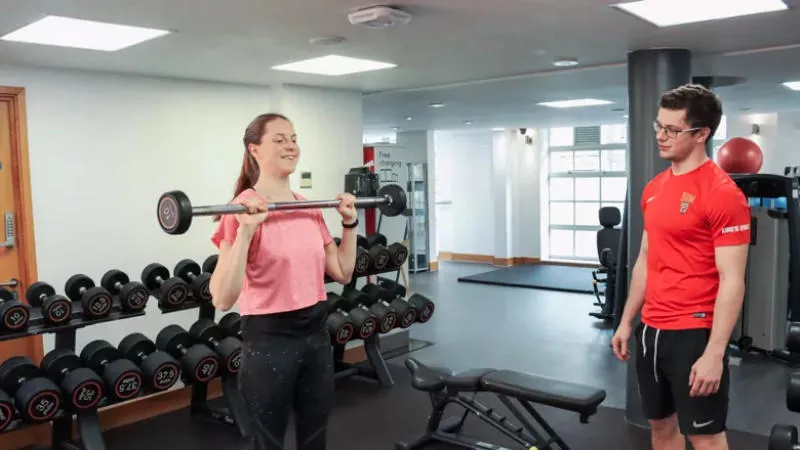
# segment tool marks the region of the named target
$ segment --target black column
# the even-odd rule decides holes
[[[628,201],[626,205],[626,221],[623,225],[628,239],[627,253],[620,256],[628,258],[620,265],[627,268],[627,279],[630,280],[632,267],[638,256],[643,230],[643,217],[640,205],[642,192],[646,184],[657,174],[669,167],[669,163],[659,157],[657,143],[652,125],[657,116],[661,93],[691,82],[691,51],[682,49],[653,49],[630,52],[628,56],[628,87],[629,109],[628,134]],[[648,426],[641,409],[641,403],[637,386],[634,359],[627,363],[626,416],[627,422],[641,426]],[[625,290],[623,301],[627,296],[628,282],[618,287]],[[628,344],[632,352],[636,348],[632,338]],[[633,325],[637,326],[639,321],[638,316]]]

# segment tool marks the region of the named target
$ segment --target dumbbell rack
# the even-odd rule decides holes
[[[82,317],[82,305],[78,302],[72,303],[72,313],[70,321],[64,324],[54,326],[46,325],[40,309],[36,308],[31,308],[28,328],[24,331],[0,334],[0,341],[6,341],[46,334],[55,334],[55,349],[67,349],[76,352],[76,337],[78,329],[97,324],[135,317],[143,316],[146,312],[123,312],[115,295],[111,313],[105,317],[87,320]],[[82,446],[78,446],[74,443],[73,430],[73,415],[62,410],[52,420],[52,430],[51,449],[56,450],[105,450],[105,444],[99,422],[97,410],[89,411],[75,414]],[[36,426],[25,424],[18,417],[3,433],[17,430],[30,426]],[[98,408],[107,405],[101,404]]]
[[[364,340],[364,348],[368,361],[354,364],[344,362],[344,355],[346,348],[346,344],[333,344],[333,351],[335,370],[335,378],[339,379],[356,375],[363,377],[374,379],[384,386],[392,386],[394,382],[381,353],[379,339],[379,334],[375,333],[370,337]],[[388,267],[379,271],[372,271],[354,278],[344,286],[344,290],[351,289],[355,289],[359,278],[379,275],[400,270],[396,267]],[[333,282],[326,276],[326,283]]]
[[[191,394],[190,413],[193,417],[208,418],[228,425],[237,426],[242,436],[250,436],[245,423],[238,418],[246,417],[244,402],[238,391],[236,377],[228,376],[224,374],[220,376],[224,400],[228,403],[228,408],[217,408],[208,404],[208,383],[192,383],[191,388]],[[208,319],[215,321],[216,310],[212,304],[196,301],[191,293],[182,305],[177,307],[160,307],[161,312],[165,314],[177,311],[181,311],[198,308],[198,320]]]

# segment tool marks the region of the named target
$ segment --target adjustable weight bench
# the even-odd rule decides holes
[[[570,449],[566,443],[534,408],[534,403],[579,413],[580,423],[588,423],[589,417],[597,412],[597,408],[606,399],[606,391],[599,389],[550,379],[510,370],[472,369],[456,374],[445,368],[427,366],[410,357],[405,364],[412,375],[412,387],[429,393],[433,409],[424,434],[410,442],[396,442],[395,450],[418,450],[437,442],[448,443],[462,448],[478,450],[521,450]],[[470,412],[479,419],[493,426],[519,445],[513,449],[472,439],[459,433]],[[475,400],[475,396],[482,392],[495,394],[521,425],[517,425],[488,407]],[[465,409],[463,415],[442,420],[445,408],[451,403],[457,404]],[[512,401],[516,401],[534,420],[548,437],[544,436]],[[472,393],[471,398],[464,393]]]

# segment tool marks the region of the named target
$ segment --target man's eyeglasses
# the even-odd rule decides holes
[[[659,131],[663,130],[668,138],[673,139],[679,135],[686,132],[696,131],[701,129],[705,127],[697,127],[681,130],[674,130],[676,129],[662,127],[657,121],[653,121],[653,130],[657,135]]]

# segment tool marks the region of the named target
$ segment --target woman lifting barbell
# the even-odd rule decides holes
[[[243,354],[238,383],[250,416],[250,432],[257,450],[282,450],[290,412],[294,410],[297,450],[323,450],[326,446],[326,427],[334,396],[334,366],[329,335],[325,327],[327,312],[323,302],[326,298],[324,274],[343,284],[351,279],[355,265],[357,213],[352,194],[339,194],[337,210],[342,218],[343,234],[338,248],[329,232],[320,209],[268,210],[268,203],[305,200],[290,189],[289,176],[295,170],[300,152],[292,122],[280,114],[264,114],[255,118],[246,129],[244,137],[244,160],[232,203],[245,205],[247,213],[222,215],[212,241],[219,249],[219,260],[210,282],[214,307],[225,311],[237,304],[242,318]]]

